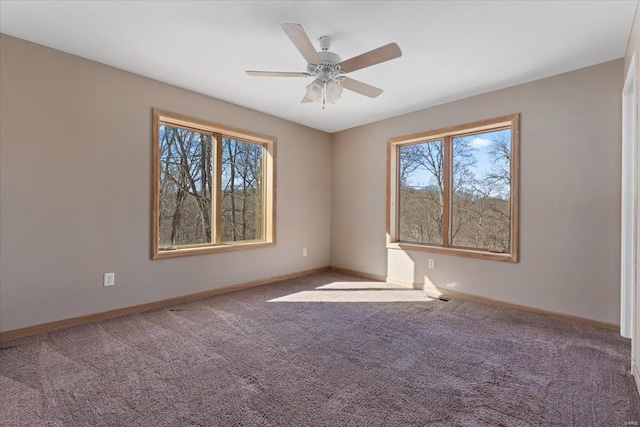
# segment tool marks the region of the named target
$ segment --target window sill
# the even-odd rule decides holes
[[[428,252],[433,253],[475,258],[499,261],[517,263],[518,261],[517,254],[509,253],[495,253],[491,252],[468,249],[439,247],[408,243],[397,242],[387,243],[387,249],[404,250]]]
[[[212,246],[207,246],[189,247],[167,250],[157,250],[152,253],[152,259],[159,259],[172,258],[195,255],[200,255],[234,251],[256,249],[276,246],[274,242],[264,242],[248,242],[228,243]]]

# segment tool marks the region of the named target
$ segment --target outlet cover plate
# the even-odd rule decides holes
[[[115,273],[105,273],[104,276],[103,285],[106,287],[115,285]]]

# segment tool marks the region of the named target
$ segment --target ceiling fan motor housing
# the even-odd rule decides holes
[[[340,56],[332,52],[326,51],[320,51],[318,54],[322,62],[321,64],[308,64],[307,69],[308,73],[325,82],[334,80],[341,75],[339,64],[342,60]]]
[[[323,64],[328,64],[335,65],[341,62],[342,62],[342,60],[340,56],[332,52],[328,51],[319,51],[318,54],[322,60]]]

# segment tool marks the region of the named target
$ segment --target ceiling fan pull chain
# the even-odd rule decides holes
[[[327,81],[323,82],[322,93],[322,107],[323,111],[325,109],[326,97],[326,91]]]

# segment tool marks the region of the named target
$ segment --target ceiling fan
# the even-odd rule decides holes
[[[317,102],[322,103],[323,109],[326,103],[334,103],[338,101],[344,88],[372,98],[379,96],[383,90],[351,78],[345,76],[345,74],[400,57],[402,53],[397,43],[391,43],[365,53],[343,61],[339,55],[329,51],[332,41],[331,37],[323,36],[318,39],[321,50],[317,52],[301,25],[293,23],[286,23],[281,25],[284,31],[307,62],[307,72],[245,71],[250,76],[277,77],[315,77],[314,81],[307,86],[305,95],[302,99],[301,103]]]

